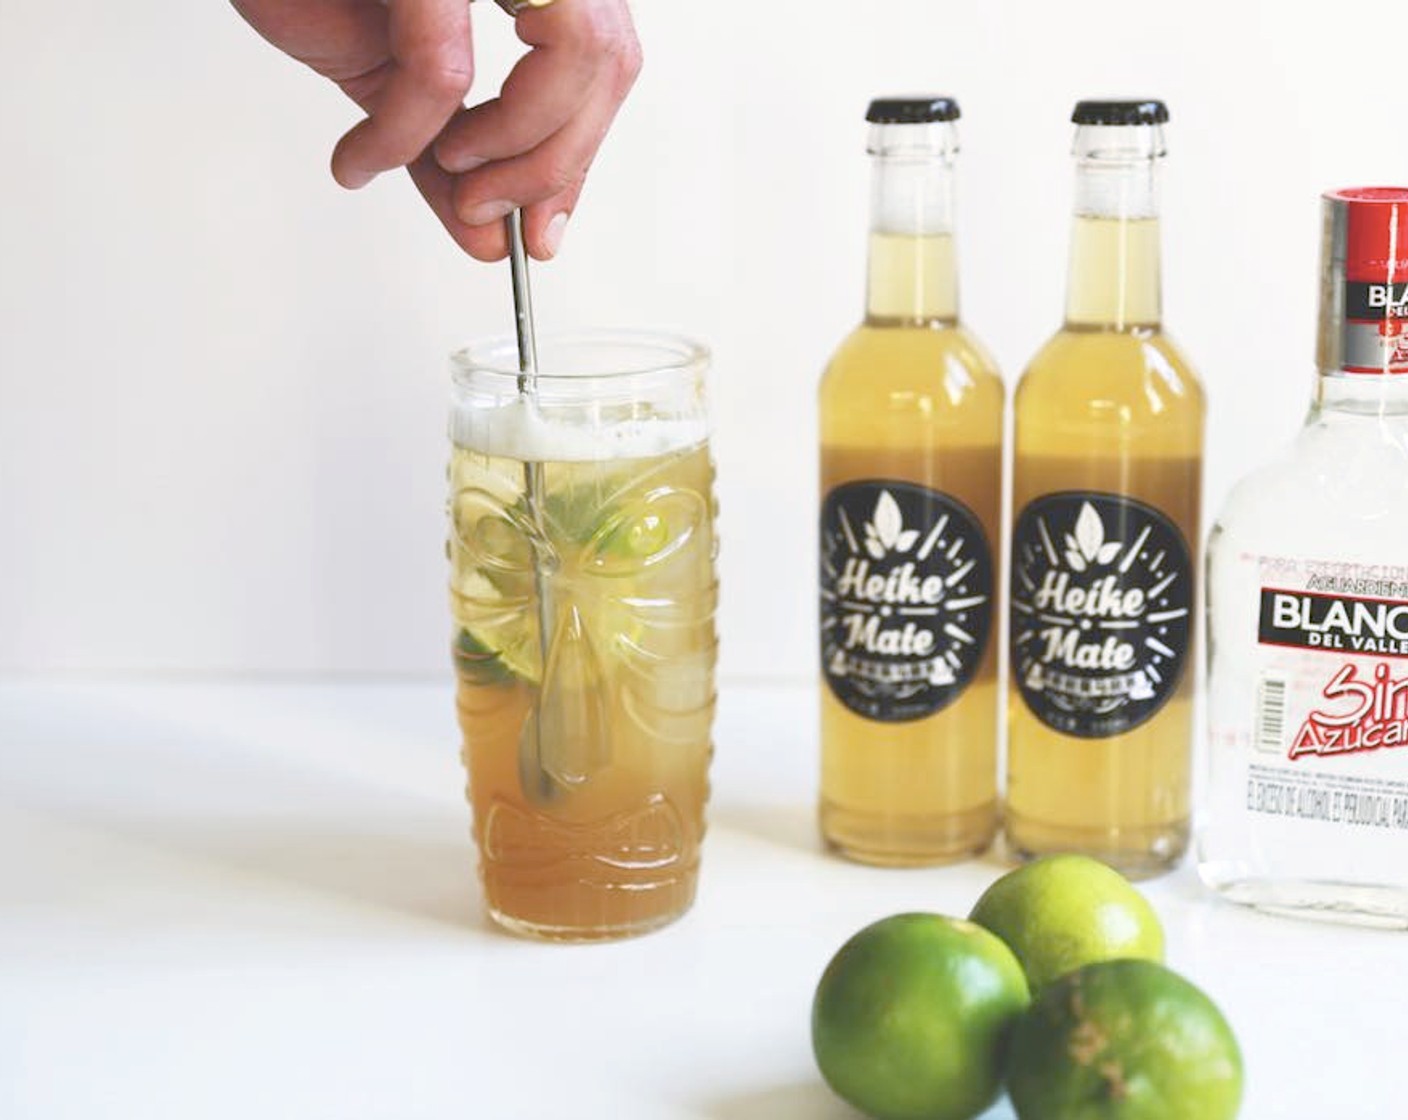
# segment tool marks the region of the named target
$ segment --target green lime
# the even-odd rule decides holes
[[[546,494],[543,512],[550,536],[559,547],[579,546],[577,560],[583,568],[598,568],[612,575],[630,573],[684,543],[693,524],[709,515],[698,496],[690,491],[663,486],[647,492],[630,486],[630,478],[608,477],[568,483]],[[530,515],[520,498],[519,517]],[[627,566],[621,568],[612,561],[625,561]]]
[[[1215,1004],[1197,987],[1160,964],[1140,959],[1096,962],[1063,977],[1044,989],[1013,1032],[1007,1086],[1020,1120],[1232,1120],[1238,1112],[1242,1092],[1243,1072],[1240,1050],[1231,1029]]]
[[[670,540],[670,527],[666,518],[654,512],[646,510],[614,518],[605,528],[601,538],[601,548],[603,552],[626,558],[646,559],[661,551]]]
[[[506,683],[513,678],[513,673],[498,654],[478,640],[469,631],[461,629],[458,633],[452,651],[455,668],[470,684],[489,685]]]
[[[1081,855],[1058,855],[1040,858],[1001,877],[979,898],[969,918],[1001,937],[1021,962],[1033,993],[1070,971],[1095,961],[1128,958],[1162,961],[1164,952],[1164,934],[1158,918],[1148,901],[1122,875],[1098,861]]]
[[[680,512],[667,499],[627,506],[601,504],[610,490],[602,484],[564,486],[547,494],[543,509],[551,538],[559,554],[557,562],[573,579],[581,571],[616,578],[585,586],[574,602],[600,649],[614,649],[639,643],[643,625],[632,609],[630,577],[675,543],[672,513]],[[477,567],[461,560],[453,578],[457,612],[464,622],[455,646],[455,665],[475,684],[504,683],[516,678],[535,685],[542,679],[531,543],[521,525],[528,512],[520,507],[514,518],[483,515],[468,532],[483,560]]]
[[[454,648],[455,666],[475,684],[503,683],[515,677],[535,684],[541,677],[541,660],[537,641],[536,620],[528,593],[506,594],[503,586],[477,568],[454,573],[454,594],[456,613],[463,623]]]
[[[621,480],[598,477],[584,481],[572,481],[556,487],[546,494],[543,503],[543,514],[553,540],[582,544],[591,539],[600,529],[607,515],[606,505],[610,496],[621,485]],[[531,517],[526,496],[519,499],[519,507],[523,517]]]
[[[999,1095],[1007,1034],[1030,1000],[1019,963],[1000,940],[971,922],[931,914],[909,913],[889,917],[860,930],[836,953],[819,981],[812,1008],[812,1044],[818,1065],[829,1086],[848,1102],[876,1120],[968,1120],[985,1110]]]

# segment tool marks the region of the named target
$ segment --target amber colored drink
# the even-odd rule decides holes
[[[645,423],[627,437],[627,455],[542,461],[459,444],[451,461],[451,586],[458,713],[484,893],[491,916],[516,932],[554,939],[613,938],[651,930],[684,912],[693,900],[699,864],[714,706],[716,580],[711,458],[705,442],[673,447],[668,422]],[[526,466],[536,472],[543,496],[537,511],[525,497]],[[592,450],[593,433],[585,432],[577,450]]]
[[[866,318],[837,348],[820,388],[821,576],[821,831],[827,843],[846,857],[881,865],[927,864],[956,859],[987,848],[996,832],[997,660],[995,551],[1000,545],[1003,384],[989,356],[958,320],[955,254],[949,212],[952,135],[947,99],[873,103],[871,153],[877,156]],[[919,112],[925,123],[891,123]]]
[[[1074,226],[1066,324],[1034,358],[1019,384],[1015,405],[1006,832],[1010,846],[1024,857],[1068,850],[1088,853],[1132,875],[1153,873],[1177,862],[1188,842],[1196,595],[1204,399],[1198,378],[1160,328],[1159,239],[1152,171],[1163,142],[1106,124],[1090,142],[1115,146],[1086,168]]]

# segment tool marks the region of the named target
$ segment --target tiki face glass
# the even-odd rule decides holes
[[[516,933],[566,940],[630,936],[665,924],[688,909],[695,893],[714,708],[716,581],[713,484],[704,389],[708,355],[693,343],[663,336],[595,333],[540,340],[535,399],[519,394],[517,355],[510,341],[471,347],[453,356],[449,548],[457,702],[483,886],[490,916]]]

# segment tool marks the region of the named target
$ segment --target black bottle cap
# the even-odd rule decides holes
[[[1081,100],[1075,106],[1071,119],[1076,125],[1130,126],[1163,124],[1169,120],[1168,110],[1163,101],[1151,99],[1132,100]]]
[[[956,99],[943,96],[919,96],[878,98],[871,101],[866,114],[866,122],[878,124],[920,124],[953,121],[960,118],[960,110]]]

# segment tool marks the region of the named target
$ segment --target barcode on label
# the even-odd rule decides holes
[[[1258,687],[1256,741],[1257,749],[1264,752],[1279,753],[1283,750],[1286,715],[1286,697],[1287,683],[1284,679],[1275,677],[1263,677]]]

